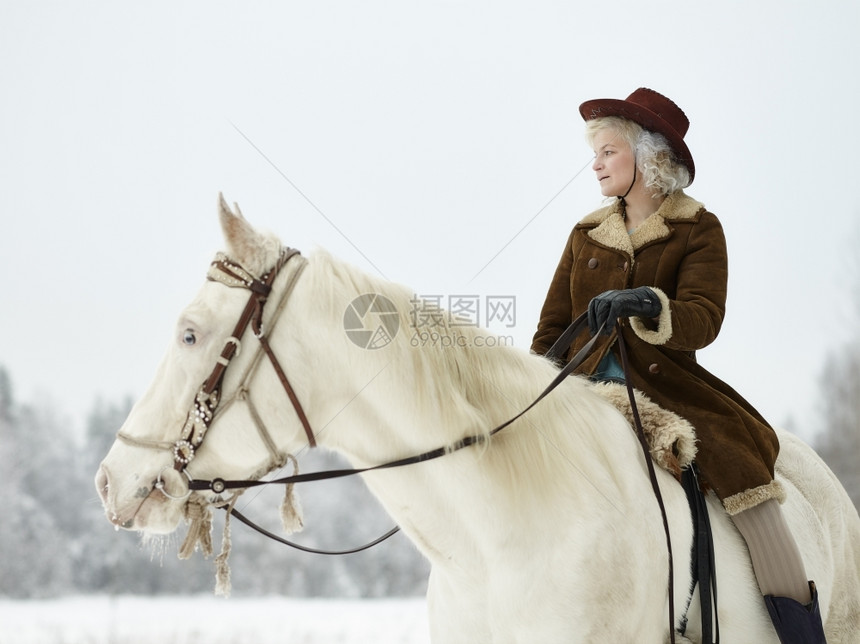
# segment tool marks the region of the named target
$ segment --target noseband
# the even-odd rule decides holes
[[[201,446],[223,396],[223,379],[227,368],[233,358],[238,355],[242,339],[249,326],[260,343],[262,351],[266,353],[303,427],[311,447],[316,445],[314,434],[306,415],[276,356],[272,350],[264,331],[263,322],[263,311],[274,282],[280,271],[292,257],[298,257],[300,264],[296,271],[292,274],[279,303],[277,314],[284,304],[306,262],[297,249],[283,248],[275,266],[259,279],[223,254],[219,253],[211,264],[207,274],[207,280],[218,282],[232,288],[243,288],[250,291],[250,297],[231,335],[226,341],[213,369],[197,393],[182,429],[179,439],[173,444],[174,469],[182,473]]]

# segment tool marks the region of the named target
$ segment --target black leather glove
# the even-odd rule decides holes
[[[653,318],[660,314],[662,307],[660,300],[656,294],[651,288],[642,286],[634,289],[620,290],[612,290],[602,293],[591,300],[588,307],[588,323],[591,334],[595,336],[602,324],[606,323],[602,333],[610,335],[618,318],[636,316],[640,317]]]

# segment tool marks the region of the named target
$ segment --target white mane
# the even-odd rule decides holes
[[[323,318],[342,320],[345,305],[359,294],[377,293],[392,301],[400,315],[400,330],[385,351],[366,351],[362,359],[389,363],[388,369],[398,370],[393,379],[403,383],[401,391],[408,391],[416,422],[430,420],[437,431],[439,444],[452,444],[468,435],[485,434],[527,407],[555,377],[559,369],[549,361],[525,350],[482,341],[495,335],[491,331],[473,326],[451,326],[446,316],[440,316],[440,325],[431,329],[440,335],[458,334],[464,346],[441,347],[439,343],[413,347],[415,295],[408,287],[373,277],[319,249],[312,254],[309,269],[302,278],[311,281],[310,290]],[[493,449],[470,448],[479,452],[483,467],[496,468],[498,475],[492,478],[510,482],[512,494],[532,484],[547,491],[559,486],[571,493],[570,473],[575,468],[587,481],[582,492],[610,497],[620,481],[606,481],[606,473],[630,467],[631,453],[619,453],[614,445],[619,434],[630,432],[627,452],[636,452],[635,440],[626,421],[579,377],[571,377],[523,417],[493,438]],[[593,467],[576,462],[568,455],[588,452]]]

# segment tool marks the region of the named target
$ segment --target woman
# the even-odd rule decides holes
[[[736,392],[696,363],[695,351],[711,343],[719,332],[725,311],[727,264],[725,239],[719,219],[682,191],[696,176],[693,158],[683,139],[690,121],[672,101],[651,89],[639,88],[625,100],[601,99],[584,102],[579,109],[586,122],[586,136],[595,153],[593,168],[603,196],[613,199],[608,205],[586,216],[573,228],[549,288],[532,346],[533,352],[544,355],[574,318],[587,311],[592,335],[605,323],[604,331],[592,355],[577,371],[598,380],[624,380],[616,339],[616,320],[629,350],[631,383],[654,401],[692,422],[699,440],[696,460],[704,483],[717,494],[748,544],[755,574],[781,642],[825,642],[814,584],[807,579],[801,556],[780,509],[782,489],[774,479],[774,464],[779,448],[778,439],[766,420]],[[567,353],[571,358],[588,339],[580,336]]]

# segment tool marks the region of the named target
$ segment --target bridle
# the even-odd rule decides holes
[[[292,260],[298,266],[289,276],[275,309],[268,321],[269,329],[273,328],[307,262],[297,249],[283,247],[275,266],[259,278],[221,252],[217,254],[207,273],[207,279],[235,288],[250,290],[250,296],[232,333],[227,339],[214,367],[196,394],[178,438],[175,442],[137,438],[120,431],[116,436],[124,442],[137,447],[173,451],[173,468],[188,479],[188,492],[180,496],[170,494],[161,476],[170,466],[164,467],[152,487],[171,499],[183,501],[196,491],[210,491],[218,495],[230,489],[239,494],[249,487],[284,482],[258,480],[228,481],[218,478],[208,481],[195,480],[187,471],[188,464],[193,460],[217,414],[222,413],[236,400],[242,400],[248,407],[253,421],[270,454],[270,462],[266,472],[281,468],[289,459],[294,464],[294,477],[299,477],[296,459],[292,455],[279,453],[270,433],[256,409],[250,396],[249,382],[257,367],[263,354],[267,356],[304,429],[310,448],[317,445],[314,432],[301,404],[265,334],[263,312],[274,283],[282,269]],[[250,327],[261,347],[247,367],[233,396],[225,400],[223,390],[223,380],[227,368],[240,351],[242,338]],[[266,530],[237,511],[232,502],[217,505],[247,525],[271,539],[309,553],[328,555],[352,554],[371,548],[400,531],[396,526],[380,537],[360,547],[336,551],[311,548],[282,538]],[[303,480],[320,480],[331,478],[330,474],[343,475],[343,470],[306,475]]]
[[[298,268],[291,275],[275,314],[280,313],[295,283],[306,264],[297,249],[282,248],[276,265],[259,279],[220,252],[211,264],[206,279],[221,283],[229,287],[244,288],[250,291],[249,299],[232,333],[227,339],[213,369],[196,395],[191,409],[188,414],[181,433],[173,448],[175,470],[182,472],[193,458],[203,441],[221,400],[224,374],[232,359],[238,354],[242,339],[249,326],[259,342],[261,349],[268,357],[304,429],[310,446],[316,446],[315,436],[302,406],[264,332],[263,319],[264,308],[272,289],[272,285],[282,268],[295,256],[300,260]],[[239,391],[247,391],[242,380]],[[271,451],[271,437],[266,442]],[[273,327],[276,319],[274,315],[270,322]],[[251,367],[255,367],[258,361],[254,360]],[[255,412],[255,421],[261,425]]]
[[[258,278],[223,253],[218,253],[208,269],[207,279],[234,288],[242,288],[250,291],[250,296],[231,334],[226,340],[214,367],[197,392],[176,441],[158,441],[131,436],[120,431],[117,438],[132,446],[171,451],[173,456],[173,469],[185,475],[190,484],[193,480],[187,471],[188,464],[193,460],[217,414],[222,413],[236,400],[241,400],[247,405],[258,432],[270,455],[269,471],[284,465],[291,456],[279,452],[270,433],[253,404],[248,385],[264,354],[268,357],[303,427],[310,447],[316,446],[315,435],[299,400],[267,338],[263,318],[264,310],[275,280],[290,260],[297,268],[288,275],[283,292],[268,320],[269,328],[273,328],[307,262],[297,250],[283,247],[273,268]],[[223,379],[227,368],[240,351],[242,339],[249,327],[259,342],[259,349],[244,372],[232,397],[224,398]],[[161,477],[166,466],[159,474],[154,486],[167,496],[179,500],[186,498],[193,490],[181,497],[171,495],[165,488]]]

